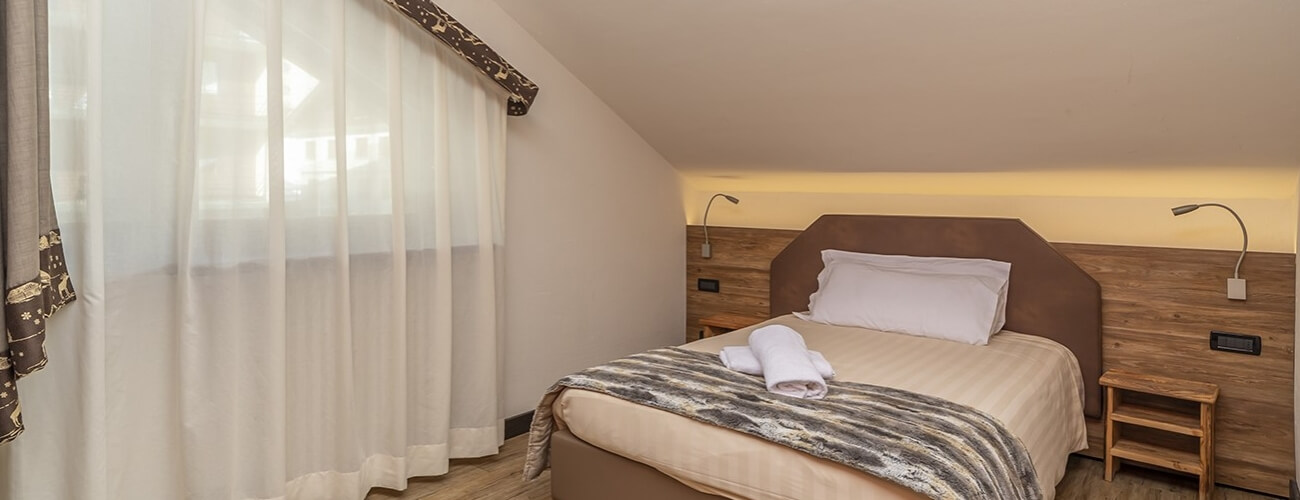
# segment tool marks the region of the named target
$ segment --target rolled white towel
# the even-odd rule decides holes
[[[731,370],[751,375],[763,375],[762,367],[749,345],[743,346],[727,346],[722,349],[719,356],[724,365]],[[825,379],[832,379],[835,375],[833,367],[819,351],[808,351],[811,360],[821,376]]]
[[[825,381],[812,361],[802,337],[791,328],[781,325],[770,325],[755,330],[750,334],[749,341],[750,348],[762,367],[766,386],[770,392],[799,398],[820,399],[825,396],[827,389]]]

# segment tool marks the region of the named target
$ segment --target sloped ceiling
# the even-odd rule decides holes
[[[1300,2],[1285,0],[981,0],[653,0],[495,0],[679,169],[687,173],[742,171],[1000,171],[1095,168],[1300,166]]]

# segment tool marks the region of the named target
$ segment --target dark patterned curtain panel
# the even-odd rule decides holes
[[[463,58],[510,93],[507,111],[509,115],[523,115],[527,113],[540,88],[520,73],[483,41],[430,0],[384,0],[391,6],[448,46]]]
[[[46,0],[4,0],[0,12],[0,123],[0,250],[2,254],[5,291],[3,317],[6,335],[0,337],[0,444],[10,441],[23,431],[23,423],[17,385],[20,378],[41,369],[47,361],[44,346],[46,319],[75,297],[64,263],[63,254],[52,198],[49,169],[49,142],[47,9]]]

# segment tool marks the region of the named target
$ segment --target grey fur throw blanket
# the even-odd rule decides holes
[[[533,480],[548,467],[550,437],[555,427],[551,406],[565,387],[592,391],[743,433],[851,467],[898,484],[934,499],[1042,499],[1035,471],[1025,446],[997,420],[979,410],[945,400],[897,389],[842,381],[829,381],[829,394],[822,400],[797,399],[767,392],[762,377],[745,375],[725,368],[715,355],[674,347],[650,350],[576,373],[560,379],[544,396],[532,420],[524,477]]]

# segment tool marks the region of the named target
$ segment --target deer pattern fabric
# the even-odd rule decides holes
[[[517,116],[526,114],[539,91],[538,86],[518,71],[481,39],[430,0],[384,0],[392,7],[443,43],[510,94],[506,113]]]
[[[19,378],[33,373],[44,367],[48,360],[45,348],[46,322],[56,311],[76,298],[64,260],[60,232],[55,230],[37,238],[41,265],[36,279],[8,289],[4,301],[4,316],[7,350],[0,350],[0,444],[16,438],[24,429],[20,404],[18,398],[16,384]]]

